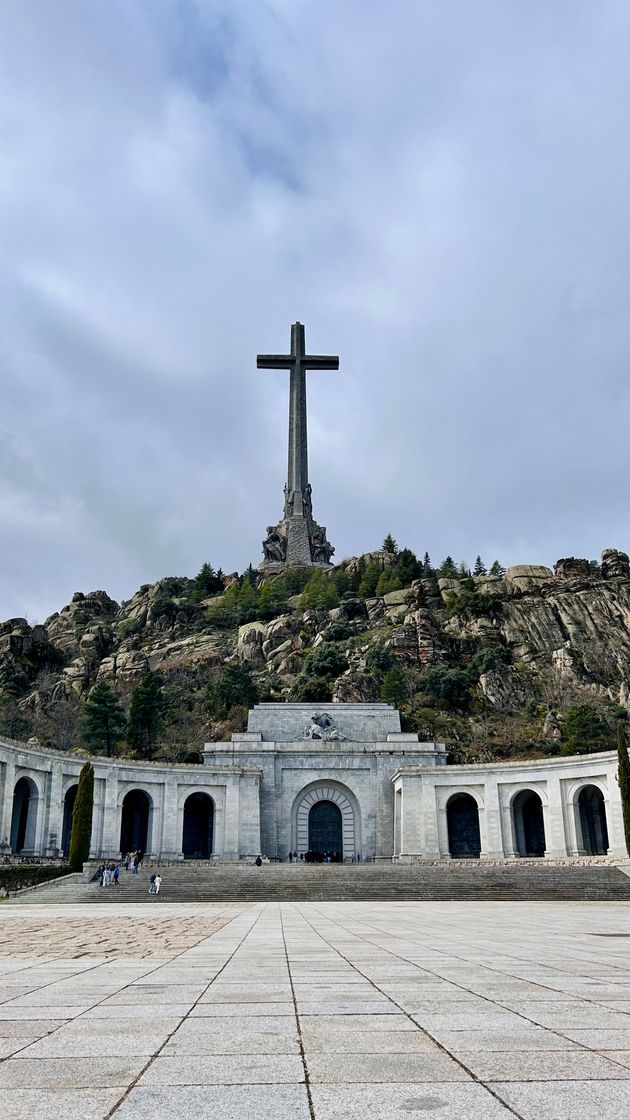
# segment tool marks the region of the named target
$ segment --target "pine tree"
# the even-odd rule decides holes
[[[148,759],[152,757],[162,720],[164,705],[159,679],[155,673],[149,672],[143,679],[134,691],[131,701],[129,715],[128,741],[130,746]]]
[[[439,569],[439,573],[442,578],[454,579],[458,578],[458,570],[452,557],[449,554],[445,559]]]
[[[86,702],[82,731],[85,740],[100,753],[104,752],[109,757],[113,754],[117,743],[124,736],[126,725],[125,715],[117,699],[109,686],[106,682],[101,682],[93,688]]]
[[[385,553],[392,555],[396,555],[398,551],[397,543],[390,532],[388,533],[383,542],[382,549]]]
[[[617,729],[618,768],[617,777],[621,798],[626,849],[630,856],[630,760],[626,740],[621,722],[619,722]]]
[[[495,576],[502,577],[505,575],[506,569],[502,566],[498,560],[495,560],[491,566],[489,572],[490,575]]]
[[[474,576],[481,576],[487,574],[487,570],[484,564],[480,555],[477,555],[474,566],[473,573]]]
[[[425,577],[429,577],[433,574],[433,570],[430,555],[426,550],[422,561],[423,569],[423,573]]]
[[[406,682],[402,672],[397,667],[392,667],[385,675],[381,688],[381,701],[392,704],[399,707],[407,697],[408,693]]]
[[[72,814],[69,856],[70,869],[75,872],[82,870],[83,864],[89,857],[91,842],[94,790],[94,772],[91,762],[86,762],[83,766],[80,773],[77,793]]]
[[[216,574],[211,564],[206,562],[202,566],[194,581],[193,597],[198,601],[223,591],[223,574],[220,569]]]

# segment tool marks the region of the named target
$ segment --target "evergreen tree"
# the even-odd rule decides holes
[[[251,707],[258,702],[258,692],[250,671],[245,665],[226,665],[207,690],[205,704],[206,708],[214,719],[224,719],[231,708],[235,706]]]
[[[385,675],[380,691],[381,699],[383,702],[392,704],[397,707],[401,705],[407,697],[408,693],[406,682],[402,672],[396,667],[392,667]]]
[[[223,575],[221,571],[215,573],[214,569],[210,564],[206,562],[202,566],[194,581],[193,597],[200,602],[203,599],[219,593],[223,590]]]
[[[362,576],[359,587],[359,595],[363,598],[372,598],[375,594],[377,585],[381,575],[381,570],[378,564],[369,564],[366,568]]]
[[[474,566],[473,573],[474,576],[481,576],[487,574],[487,570],[482,560],[480,555],[477,555]]]
[[[382,549],[385,553],[392,555],[396,555],[398,551],[397,543],[390,532],[388,533],[383,542]]]
[[[159,679],[155,673],[149,672],[142,680],[132,694],[129,714],[128,739],[129,745],[148,759],[152,757],[161,725],[164,707],[164,703]]]
[[[69,860],[70,868],[73,872],[81,871],[84,863],[89,857],[91,841],[94,791],[94,772],[91,762],[86,762],[83,766],[80,773],[77,793],[72,814]]]
[[[394,570],[401,582],[402,587],[409,586],[413,581],[422,577],[423,573],[423,566],[411,549],[406,548],[398,551]]]
[[[454,579],[458,578],[458,570],[452,557],[449,555],[444,560],[439,569],[439,573],[442,578]]]
[[[425,553],[422,562],[423,572],[426,577],[430,577],[433,573],[433,568],[431,563],[431,559],[427,550]]]
[[[622,724],[619,722],[617,728],[618,771],[617,776],[621,798],[625,840],[627,851],[630,856],[630,758]]]
[[[587,704],[572,705],[567,709],[562,728],[563,741],[561,750],[561,754],[584,754],[606,750],[611,748],[611,732],[608,726],[593,707]]]
[[[490,567],[489,574],[493,576],[503,577],[505,575],[506,569],[502,566],[498,560],[495,560]]]
[[[375,589],[375,594],[379,596],[387,594],[393,591],[400,590],[402,586],[401,580],[395,572],[382,572]]]
[[[458,566],[458,577],[462,579],[466,579],[471,577],[471,572],[466,563],[462,561]]]
[[[126,725],[126,718],[123,710],[109,685],[105,682],[101,682],[93,688],[86,702],[82,730],[84,739],[100,753],[104,752],[109,757],[113,754],[117,743],[124,736]]]

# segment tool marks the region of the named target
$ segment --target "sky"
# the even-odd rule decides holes
[[[256,371],[256,353],[287,351],[292,321],[304,322],[309,352],[340,354],[340,370],[308,374],[310,476],[315,516],[327,529],[338,559],[379,547],[385,535],[431,558],[553,564],[560,556],[598,557],[603,547],[630,548],[630,250],[630,6],[623,0],[294,0],[3,0],[0,20],[0,616],[42,621],[79,591],[104,589],[119,601],[164,575],[194,575],[205,560],[230,572],[259,562],[265,527],[280,518],[286,469],[288,374],[280,370]]]

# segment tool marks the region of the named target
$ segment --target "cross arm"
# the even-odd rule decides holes
[[[268,354],[259,354],[257,357],[257,369],[263,369],[276,368],[291,369],[295,362],[295,358],[290,355]]]
[[[307,356],[302,359],[302,363],[306,369],[339,369],[339,356],[329,356],[317,355]]]

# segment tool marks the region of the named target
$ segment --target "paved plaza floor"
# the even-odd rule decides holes
[[[346,903],[40,906],[0,905],[0,1096],[3,1120],[60,1116],[65,1120],[195,1120],[213,1117],[222,1120],[391,1120],[423,1114],[441,1120],[520,1118],[524,1120],[626,1120],[630,1114],[630,903],[385,903]]]

